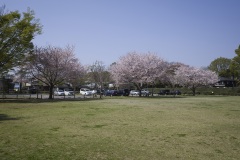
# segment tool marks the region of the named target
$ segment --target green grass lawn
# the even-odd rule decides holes
[[[140,98],[136,97],[116,98],[114,97],[101,100],[83,101],[77,101],[31,102],[0,102],[0,160],[23,159],[44,159],[63,160],[86,159],[91,160],[98,159],[125,159],[130,160],[135,159],[139,160],[150,159],[189,159],[200,160],[213,159],[217,160],[222,159],[240,159],[240,97],[209,96],[209,97],[156,98]]]

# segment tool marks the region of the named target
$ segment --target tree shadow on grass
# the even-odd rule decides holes
[[[138,96],[130,96],[128,97],[139,98],[143,98],[156,99],[172,98],[177,98],[175,99],[180,98],[187,98],[187,96],[182,96],[176,95],[178,96],[170,95],[162,95],[160,96],[140,96],[142,97]]]
[[[11,117],[5,114],[0,114],[0,123],[1,121],[14,120],[19,120],[21,118],[17,118]]]

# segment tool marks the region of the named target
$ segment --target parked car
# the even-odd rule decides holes
[[[174,90],[169,92],[171,93],[169,94],[174,95],[181,95],[181,92],[178,90]]]
[[[97,94],[97,90],[92,90],[92,92],[91,90],[92,94]]]
[[[113,96],[114,95],[114,91],[116,96],[116,91],[114,90],[106,90],[104,93],[105,96]]]
[[[64,96],[65,94],[63,90],[56,90],[55,92],[54,90],[54,95],[57,96]]]
[[[160,90],[158,94],[159,95],[169,95],[170,94],[170,90],[166,89],[167,90]]]
[[[141,95],[145,96],[149,96],[150,92],[148,90],[144,89],[142,90],[141,91]]]
[[[71,90],[64,90],[65,97],[66,96],[70,96],[74,95],[74,92]]]
[[[124,94],[124,90],[116,90],[113,92],[114,96],[123,96]]]
[[[118,90],[113,90],[112,92],[112,96],[119,96],[123,95],[123,92]]]
[[[131,90],[130,93],[130,95],[139,95],[139,91],[135,90]]]
[[[31,94],[36,94],[37,93],[37,89],[36,88],[32,88],[28,90],[28,93]]]
[[[92,91],[86,88],[81,88],[80,90],[80,94],[83,95],[87,96],[92,95]]]
[[[102,96],[105,92],[105,90],[103,88],[102,90],[98,89],[97,92],[98,96],[99,95],[101,94]]]
[[[129,89],[123,89],[123,96],[129,96],[130,92]]]
[[[106,96],[123,96],[124,94],[124,90],[106,90],[104,94]]]

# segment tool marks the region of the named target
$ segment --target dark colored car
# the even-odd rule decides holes
[[[122,90],[118,90],[118,95],[121,96],[129,96],[130,91],[128,90],[130,89],[120,89]]]
[[[170,94],[170,90],[166,89],[167,90],[160,90],[158,94],[159,95],[169,95]]]
[[[36,94],[37,93],[37,89],[36,88],[32,88],[28,90],[29,94]]]
[[[171,91],[170,94],[173,95],[181,95],[181,92],[178,90],[173,90],[175,91]]]
[[[117,90],[117,93],[115,93],[119,96],[123,96],[124,94],[124,90]]]
[[[123,92],[123,96],[129,96],[130,92],[130,90],[128,89],[124,89]]]
[[[105,96],[128,96],[129,94],[130,93],[126,90],[127,91],[123,90],[106,90],[104,93]]]
[[[105,92],[105,90],[103,88],[102,90],[98,89],[97,92],[98,96],[99,95],[101,94],[102,96]]]
[[[105,96],[112,96],[116,94],[115,90],[106,90],[104,93]],[[114,92],[115,92],[115,93],[114,94]]]

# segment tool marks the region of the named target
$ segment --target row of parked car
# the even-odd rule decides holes
[[[62,89],[54,91],[54,95],[57,96],[73,96],[74,95],[74,91],[70,90],[60,90]],[[85,88],[81,88],[80,91],[81,96],[82,95],[89,96],[97,93],[97,90],[92,90]]]
[[[74,94],[74,92],[70,90],[56,90],[55,92],[54,90],[54,95],[57,96],[73,96]]]
[[[129,91],[128,89],[123,89],[125,90],[106,90],[104,93],[105,96],[127,96],[131,95],[132,96],[136,96],[140,95],[140,91],[138,90],[133,90]],[[160,90],[158,94],[159,95],[181,95],[181,92],[178,90]],[[144,89],[142,90],[141,91],[141,95],[144,96],[148,96],[152,93],[148,91],[149,90]]]
[[[80,94],[83,95],[88,96],[96,94],[101,94],[107,96],[130,96],[128,95],[134,96],[138,96],[140,93],[140,91],[138,90],[132,90],[130,91],[129,89],[113,90],[92,90],[85,88],[81,88],[80,90]],[[70,90],[56,90],[54,93],[54,95],[59,96],[70,96],[74,95],[74,92]],[[174,91],[166,90],[159,90],[161,91],[157,94],[160,95],[181,95],[181,92],[178,90],[172,90]],[[149,96],[151,94],[148,90],[144,89],[142,91],[141,89],[141,95],[144,96]]]
[[[107,96],[123,96],[136,95],[136,96],[140,94],[140,92],[137,90],[132,90],[130,91],[129,89],[113,90],[90,90],[86,88],[81,88],[80,90],[80,94],[83,95],[89,96],[90,95],[97,94],[101,94]],[[143,95],[149,95],[150,92],[147,90],[141,90],[141,93]]]
[[[181,95],[181,92],[178,90],[173,90],[171,91],[167,89],[165,90],[159,90],[161,91],[157,94],[160,95]]]
[[[141,89],[141,95],[144,96],[148,96],[150,93],[148,90],[144,89],[142,91]],[[130,91],[130,95],[133,95],[131,96],[135,95],[139,95],[140,93],[138,90],[132,90]]]
[[[103,92],[103,95],[108,96],[129,96],[129,92],[130,93],[128,89],[122,89],[120,90],[107,90]]]
[[[128,89],[124,89],[120,90],[109,90],[103,91],[103,95],[108,96],[130,96],[128,95],[134,96],[138,96],[140,93],[138,90],[131,90],[131,91]],[[141,94],[143,96],[147,96],[151,93],[147,90],[141,90]]]

